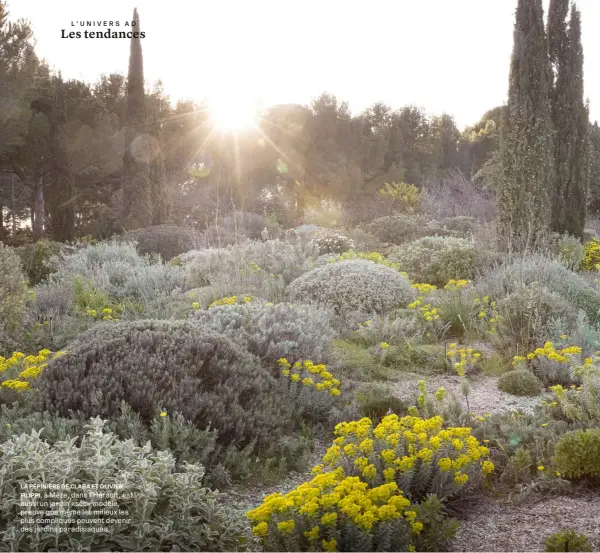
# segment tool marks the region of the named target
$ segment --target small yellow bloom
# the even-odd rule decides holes
[[[543,471],[545,468],[545,466],[541,465],[540,464],[537,468],[538,471]]]
[[[161,417],[167,417],[167,412],[163,411],[160,414]]]

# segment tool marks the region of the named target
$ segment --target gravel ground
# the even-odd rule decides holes
[[[493,499],[483,504],[470,516],[462,522],[451,550],[465,552],[511,552],[544,551],[544,541],[549,535],[562,530],[572,529],[585,535],[592,543],[594,551],[600,551],[600,492],[584,492],[577,497],[561,496],[527,502],[520,502],[516,505]]]
[[[525,411],[531,410],[533,406],[541,401],[541,397],[519,397],[500,391],[497,387],[498,377],[479,374],[469,376],[470,393],[469,398],[469,405],[472,412],[479,414],[507,411],[521,409]],[[425,376],[413,373],[405,373],[402,379],[394,384],[394,394],[398,397],[405,400],[414,401],[418,395],[418,381],[422,379],[426,380],[429,393],[433,394],[440,387],[444,387],[448,393],[455,393],[465,407],[464,399],[460,391],[460,378],[454,374],[443,375]]]
[[[227,505],[233,510],[239,512],[246,521],[245,512],[255,508],[260,505],[265,497],[273,493],[279,492],[285,494],[313,477],[311,470],[314,466],[320,462],[328,447],[323,443],[315,443],[315,449],[311,454],[308,460],[306,472],[290,472],[283,480],[271,485],[257,484],[237,485],[220,494],[220,503]],[[249,523],[248,528],[248,533],[249,547],[251,551],[260,551],[255,539],[251,533],[251,527]]]

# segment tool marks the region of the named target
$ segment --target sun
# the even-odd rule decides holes
[[[217,130],[235,132],[244,130],[255,127],[258,121],[259,113],[258,107],[254,101],[226,95],[221,95],[209,101],[209,107],[210,115],[214,125]]]

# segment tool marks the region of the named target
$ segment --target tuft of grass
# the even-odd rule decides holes
[[[487,375],[494,376],[500,376],[513,369],[510,361],[506,359],[499,354],[495,352],[491,357],[487,358],[482,358],[479,365],[483,373]]]

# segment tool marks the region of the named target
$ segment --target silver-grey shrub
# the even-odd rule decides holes
[[[592,287],[587,281],[578,274],[571,271],[559,262],[540,254],[531,254],[512,258],[489,271],[486,276],[477,283],[476,287],[480,296],[486,295],[497,301],[508,294],[512,293],[522,285],[528,285],[534,282],[561,296],[574,306],[575,311],[581,309],[586,313],[589,322],[594,323],[600,321],[600,292]]]
[[[265,366],[275,369],[277,360],[284,356],[291,363],[301,360],[312,360],[315,364],[326,362],[329,345],[335,334],[331,325],[331,313],[326,309],[311,305],[282,303],[274,305],[263,301],[253,301],[242,305],[227,305],[196,311],[193,316],[201,325],[229,338],[260,358]]]
[[[164,550],[233,551],[239,547],[244,528],[240,521],[219,503],[219,494],[203,486],[204,467],[197,464],[187,464],[177,473],[175,458],[167,451],[153,451],[149,444],[144,447],[136,446],[130,441],[121,441],[113,434],[104,430],[104,421],[97,418],[92,420],[82,444],[76,445],[77,439],[60,441],[50,445],[33,429],[30,434],[15,435],[0,445],[3,477],[0,481],[0,551],[45,551],[51,549],[63,551],[160,551]],[[73,518],[85,519],[90,531],[79,532],[43,530],[51,524],[34,522],[30,527],[37,531],[23,532],[20,511],[21,492],[39,485],[75,485],[73,490],[55,490],[68,496],[60,502],[68,510],[82,511],[76,505],[82,500],[77,496],[83,492],[77,486],[105,485],[106,496],[99,501],[115,501],[127,514],[117,518],[130,519],[126,524],[95,523],[90,519],[111,518],[79,513]],[[50,510],[40,504],[43,494],[31,500],[36,504],[31,509]],[[91,532],[99,526],[108,527],[108,532]],[[87,488],[102,494],[102,489]]]
[[[167,296],[177,289],[183,289],[186,285],[186,273],[182,267],[151,260],[148,256],[141,256],[136,250],[136,244],[113,242],[102,242],[80,249],[73,253],[57,257],[53,261],[57,271],[50,277],[50,284],[69,288],[77,277],[93,284],[99,291],[107,293],[116,301],[122,301],[125,297],[142,301],[159,296]]]
[[[312,302],[331,307],[339,314],[350,311],[374,312],[381,313],[400,307],[406,307],[416,296],[415,290],[411,288],[409,281],[396,270],[365,260],[352,260],[339,262],[315,269],[301,276],[289,285],[288,294],[292,300]]]
[[[240,294],[248,294],[268,299],[275,302],[281,301],[284,296],[285,285],[312,268],[316,250],[314,245],[304,243],[298,239],[287,241],[277,239],[264,241],[252,241],[223,248],[213,248],[191,251],[179,257],[186,271],[189,287],[199,287],[210,286],[214,288],[216,297]]]
[[[473,241],[461,238],[434,236],[427,236],[393,249],[387,258],[391,261],[399,263],[401,270],[407,272],[410,278],[414,281],[427,283],[443,287],[450,279],[472,279],[475,275],[480,260],[475,243]]]
[[[423,236],[423,231],[425,228],[426,219],[422,217],[409,215],[391,215],[378,218],[363,226],[365,231],[382,241],[398,245],[410,242]]]

